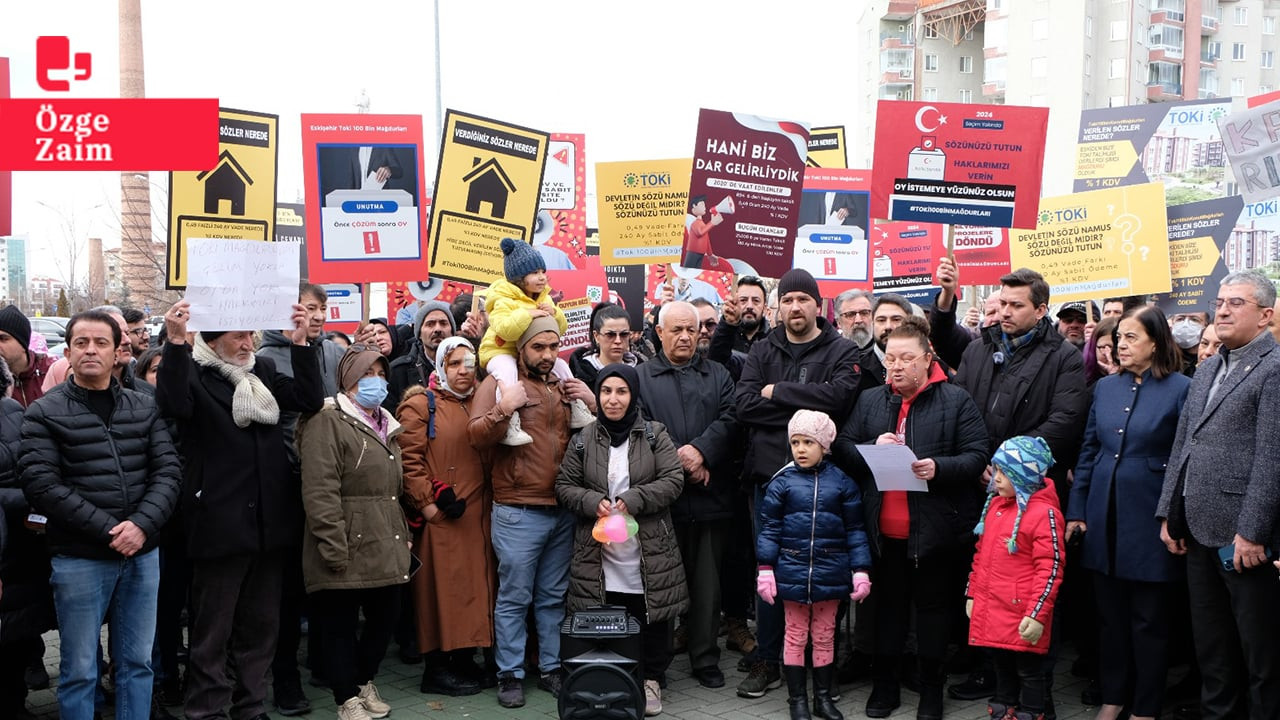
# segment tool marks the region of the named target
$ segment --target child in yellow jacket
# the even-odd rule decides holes
[[[535,318],[549,316],[554,318],[562,336],[567,330],[567,321],[563,312],[551,300],[545,262],[537,250],[527,243],[508,238],[501,240],[505,278],[492,284],[485,295],[489,325],[479,347],[479,361],[489,374],[493,375],[503,384],[512,384],[518,381],[517,342]],[[507,436],[500,442],[513,446],[531,443],[533,438],[521,429],[518,411],[510,419]],[[580,400],[572,402],[572,427],[583,427],[596,418]],[[557,358],[552,372],[563,381],[573,377],[563,358]]]

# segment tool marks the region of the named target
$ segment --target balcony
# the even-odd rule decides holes
[[[885,100],[913,100],[914,88],[911,82],[906,83],[886,83],[881,85],[878,92],[878,99]]]
[[[1202,34],[1213,34],[1217,32],[1219,24],[1216,17],[1201,15],[1201,30]]]
[[[1183,12],[1170,10],[1153,10],[1150,15],[1150,20],[1151,24],[1163,23],[1180,25],[1184,23],[1185,19],[1185,15]]]
[[[1182,82],[1164,82],[1162,83],[1154,83],[1148,84],[1147,89],[1148,99],[1154,101],[1165,101],[1178,99],[1182,98],[1183,88]]]
[[[1216,88],[1212,90],[1203,88],[1198,90],[1198,99],[1213,99],[1219,97]]]
[[[1183,58],[1183,48],[1179,46],[1164,44],[1154,44],[1150,46],[1150,54],[1149,61],[1153,62],[1164,61],[1181,61]]]
[[[982,94],[984,98],[992,101],[1001,99],[1005,96],[1006,88],[1006,82],[1003,78],[999,80],[985,80],[982,86]]]
[[[906,33],[882,32],[880,35],[881,50],[914,47],[914,38],[912,34]]]

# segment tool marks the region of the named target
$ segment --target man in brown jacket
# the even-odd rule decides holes
[[[569,439],[569,402],[581,399],[593,413],[597,407],[593,392],[577,378],[562,382],[551,372],[561,345],[555,318],[535,318],[518,341],[520,383],[502,387],[502,402],[495,401],[497,379],[490,375],[477,390],[468,430],[472,447],[493,450],[492,483],[493,487],[492,542],[498,561],[499,581],[494,619],[500,704],[507,708],[524,706],[523,679],[527,612],[533,607],[538,638],[540,678],[537,685],[558,697],[564,674],[559,660],[560,634],[573,538],[574,516],[557,505],[553,484]],[[514,412],[519,412],[524,430],[534,437],[533,443],[515,447],[500,444]]]

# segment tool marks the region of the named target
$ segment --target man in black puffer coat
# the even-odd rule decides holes
[[[52,585],[59,623],[62,659],[58,695],[60,714],[67,719],[93,716],[101,623],[109,611],[113,631],[112,656],[116,664],[117,706],[132,714],[150,708],[153,675],[150,663],[155,629],[159,578],[158,539],[176,504],[181,476],[180,462],[152,397],[122,388],[111,372],[122,333],[112,316],[91,310],[73,317],[66,327],[72,378],[51,390],[29,407],[22,423],[19,468],[25,495],[35,511],[48,518],[47,535],[52,558]]]

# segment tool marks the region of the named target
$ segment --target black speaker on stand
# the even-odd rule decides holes
[[[641,720],[644,716],[643,679],[640,675],[641,640],[639,623],[621,606],[598,606],[567,615],[561,629],[561,652],[562,664],[567,672],[558,701],[559,718],[566,719]]]

